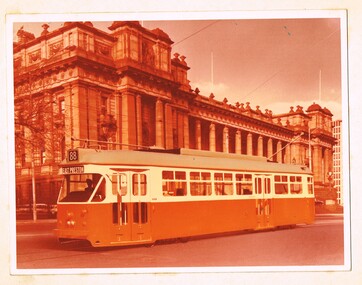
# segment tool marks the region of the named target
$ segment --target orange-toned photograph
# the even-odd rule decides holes
[[[340,11],[334,14],[311,16],[298,14],[287,17],[237,17],[233,14],[199,19],[171,18],[166,20],[150,19],[114,19],[54,20],[38,17],[31,21],[19,18],[13,21],[13,76],[15,167],[14,220],[16,224],[13,261],[14,273],[39,272],[79,272],[106,269],[110,272],[135,272],[146,269],[150,272],[212,271],[281,270],[345,270],[349,268],[349,189],[345,188],[348,171],[343,151],[347,142],[344,133],[348,125],[346,82],[346,14]]]

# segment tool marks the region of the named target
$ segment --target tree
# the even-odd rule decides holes
[[[36,176],[35,169],[37,165],[49,164],[59,162],[62,158],[64,139],[64,117],[62,113],[57,112],[57,101],[53,99],[51,93],[41,92],[43,93],[21,95],[16,98],[14,103],[15,107],[14,117],[15,131],[15,146],[16,164],[17,168],[27,167],[31,168],[32,186],[33,220],[37,220],[36,205],[36,186],[35,182]]]

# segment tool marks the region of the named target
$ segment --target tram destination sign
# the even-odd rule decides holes
[[[79,174],[84,173],[84,166],[72,166],[68,167],[62,167],[62,174]]]

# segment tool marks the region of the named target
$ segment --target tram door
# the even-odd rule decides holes
[[[271,226],[271,216],[273,209],[272,210],[271,187],[271,176],[263,175],[256,175],[254,179],[255,190],[256,198],[256,205],[257,227],[260,228],[267,228]]]
[[[151,236],[150,229],[150,212],[148,200],[149,193],[147,180],[148,176],[146,171],[128,171],[126,172],[118,173],[117,184],[119,188],[117,195],[117,201],[114,212],[114,218],[113,222],[117,229],[118,241],[139,241],[150,240]]]

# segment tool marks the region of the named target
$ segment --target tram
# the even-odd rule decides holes
[[[61,163],[59,173],[64,177],[58,200],[58,210],[56,234],[59,240],[88,240],[94,247],[142,244],[152,244],[156,241],[246,230],[261,230],[299,224],[310,224],[314,222],[314,207],[315,203],[312,172],[305,166],[276,163],[261,157],[186,149],[168,151],[108,150],[77,148],[68,151],[66,160]]]

